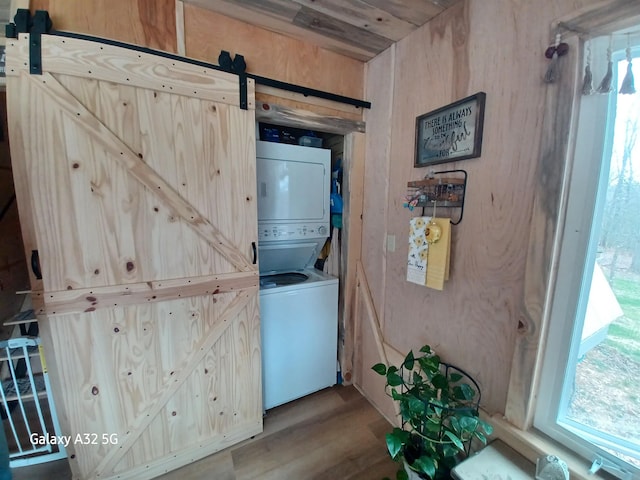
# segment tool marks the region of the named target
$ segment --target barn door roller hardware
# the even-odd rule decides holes
[[[32,19],[28,9],[19,9],[14,18],[14,22],[6,26],[6,38],[17,38],[19,33],[30,33],[32,40],[30,44],[30,70],[32,74],[42,74],[40,37],[43,33],[91,41],[146,53],[238,75],[240,87],[240,108],[247,109],[247,81],[250,77],[257,83],[267,86],[346,104],[361,108],[371,108],[371,103],[366,101],[327,92],[247,73],[244,56],[236,55],[232,58],[228,51],[222,51],[218,60],[220,64],[216,65],[165,52],[102,38],[86,35],[52,30],[52,24],[48,12],[44,10],[37,10]]]
[[[43,10],[37,10],[32,18],[28,9],[18,9],[14,19],[14,23],[7,24],[5,28],[6,38],[17,38],[19,33],[30,33],[29,56],[30,54],[30,74],[42,75],[41,35],[50,31],[52,27],[52,22],[47,11]]]
[[[320,98],[350,105],[360,108],[371,108],[371,103],[369,102],[323,91],[260,76],[245,72],[246,68],[245,60],[243,55],[236,54],[233,59],[228,51],[222,50],[219,56],[218,61],[221,68],[225,71],[254,79],[256,83],[301,94],[305,96],[312,96]]]
[[[243,56],[238,54],[234,56],[233,61],[228,51],[222,50],[218,58],[219,67],[224,71],[235,74],[239,76],[240,90],[240,108],[247,109],[248,94],[247,91],[247,82],[246,63]]]

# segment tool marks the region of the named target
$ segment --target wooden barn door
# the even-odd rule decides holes
[[[75,479],[143,479],[155,477],[262,431],[262,410],[257,268],[253,244],[256,240],[254,85],[249,81],[247,110],[239,109],[240,93],[238,77],[195,64],[107,44],[48,35],[42,35],[42,75],[29,75],[29,36],[7,40],[7,82],[11,144],[18,199],[27,255],[38,249],[42,276],[42,290],[34,293],[46,355],[63,430],[72,439],[67,451]]]

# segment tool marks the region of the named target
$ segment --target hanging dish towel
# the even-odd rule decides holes
[[[427,267],[429,251],[429,245],[426,239],[426,229],[431,219],[430,217],[415,217],[410,220],[409,243],[407,269],[407,281],[422,285],[426,285],[427,273]]]
[[[438,290],[443,290],[444,286],[444,281],[448,280],[449,274],[450,243],[451,237],[451,226],[450,219],[446,218],[434,218],[433,221],[440,227],[441,233],[439,240],[429,245],[428,260],[428,268],[426,278],[426,286]]]

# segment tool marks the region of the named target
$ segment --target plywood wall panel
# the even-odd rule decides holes
[[[360,324],[360,347],[358,350],[358,361],[362,369],[359,375],[359,380],[357,387],[363,391],[367,396],[370,402],[394,425],[398,425],[398,419],[394,407],[394,403],[385,391],[385,377],[380,376],[370,368],[377,363],[385,362],[380,357],[377,352],[374,335],[366,309],[363,307],[358,310],[361,316],[359,320]],[[356,301],[362,302],[361,296],[359,296]]]
[[[519,322],[513,359],[505,417],[511,423],[524,430],[532,427],[536,404],[535,392],[541,371],[541,354],[546,347],[546,339],[552,299],[548,295],[556,281],[557,232],[563,231],[565,195],[570,176],[581,150],[586,150],[576,135],[581,97],[580,90],[582,73],[580,40],[577,36],[565,39],[570,48],[561,66],[559,79],[555,88],[547,91],[542,125],[541,156],[536,177],[546,179],[536,183],[531,223],[524,289],[524,308]],[[606,120],[602,118],[602,124],[593,121],[592,132],[601,131]],[[640,5],[635,4],[636,14],[640,14]],[[606,104],[606,97],[598,99]]]
[[[117,0],[113,3],[102,0],[32,0],[31,9],[44,9],[49,11],[56,29],[88,34],[171,52],[178,52],[177,38],[180,33],[181,54],[217,64],[221,49],[244,55],[251,73],[356,98],[362,98],[364,63],[293,38],[266,30],[213,12],[193,4],[185,4],[171,0]],[[289,99],[281,99],[278,103],[296,108],[296,102]],[[323,107],[310,106],[311,110],[320,111]],[[182,29],[176,29],[177,20]]]
[[[216,64],[221,50],[229,51],[232,55],[239,54],[244,55],[248,72],[287,82],[357,98],[362,98],[364,64],[360,61],[345,57],[298,40],[278,34],[232,19],[193,5],[184,4],[186,55]]]
[[[30,6],[32,11],[37,10],[48,10],[55,29],[93,35],[171,52],[176,52],[176,39],[175,0],[31,0]]]
[[[500,409],[506,401],[506,381],[510,368],[520,287],[514,279],[523,278],[526,220],[530,206],[522,193],[530,190],[531,170],[519,176],[508,172],[519,163],[499,152],[502,144],[493,142],[492,135],[501,133],[494,128],[515,112],[497,112],[496,105],[502,100],[488,93],[482,158],[434,168],[438,170],[460,167],[468,170],[470,181],[468,186],[464,221],[453,232],[451,279],[441,293],[405,282],[407,249],[406,242],[398,242],[400,247],[389,261],[403,268],[395,268],[389,284],[385,329],[389,342],[406,351],[416,340],[407,335],[408,331],[421,332],[420,343],[430,343],[448,360],[458,364],[479,380],[484,392],[483,399],[487,408]],[[416,55],[414,43],[428,42],[432,47],[417,68],[416,75],[406,75],[397,79],[396,111],[399,116],[393,128],[392,158],[404,158],[404,164],[393,170],[390,192],[390,230],[399,232],[400,238],[406,238],[411,213],[401,207],[398,201],[406,190],[406,182],[427,174],[425,170],[413,169],[415,117],[429,111],[490,86],[497,72],[481,69],[486,75],[477,79],[478,87],[471,87],[470,71],[474,70],[476,62],[489,62],[482,54],[472,58],[469,52],[475,41],[467,21],[471,5],[468,1],[442,15],[416,38],[398,45],[397,54],[399,65]],[[514,42],[517,32],[513,23],[501,26],[501,31]],[[437,75],[448,82],[438,82],[430,65],[438,65]],[[395,323],[404,321],[412,326],[406,330],[397,328]],[[405,295],[411,296],[411,303],[392,301]],[[417,92],[412,96],[400,96],[403,91]],[[505,163],[508,170],[501,170],[500,165]],[[478,18],[473,10],[474,26]],[[519,90],[520,99],[527,94]],[[513,66],[519,58],[512,58]],[[419,88],[426,84],[430,89]]]
[[[553,20],[593,2],[566,0],[540,10],[533,2],[464,2],[448,10],[397,44],[393,71],[394,89],[390,127],[390,152],[386,159],[388,172],[387,219],[386,232],[396,236],[396,252],[387,252],[384,279],[384,312],[383,333],[386,341],[402,352],[429,342],[446,359],[469,371],[480,383],[483,393],[483,407],[492,412],[504,412],[518,325],[523,317],[526,258],[535,185],[544,181],[544,170],[539,168],[542,105],[547,85],[541,81],[547,65],[543,53],[550,40],[550,30]],[[407,181],[422,178],[429,169],[413,169],[415,117],[480,91],[487,92],[482,158],[434,166],[435,171],[463,167],[469,174],[464,220],[453,228],[451,278],[440,293],[406,282],[407,235],[409,220],[415,214],[402,207]],[[363,245],[380,236],[381,224],[365,215]],[[378,194],[380,182],[368,175],[364,196]],[[376,59],[369,64],[367,83],[380,82],[377,78]],[[376,120],[371,117],[389,115],[372,109],[367,118],[368,130]],[[374,292],[379,281],[373,273],[368,275]],[[363,257],[366,270],[374,264]]]
[[[388,192],[388,180],[390,164],[388,160],[391,146],[390,123],[392,119],[395,47],[392,47],[367,64],[367,83],[365,88],[366,94],[372,103],[372,109],[365,112],[365,121],[367,125],[366,158],[364,177],[363,223],[369,225],[362,237],[362,263],[371,291],[373,303],[383,324],[386,273],[386,247]],[[398,240],[403,241],[402,236]]]

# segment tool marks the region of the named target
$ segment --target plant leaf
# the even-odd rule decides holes
[[[425,409],[425,403],[421,400],[415,397],[410,397],[408,402],[408,406],[412,416],[416,416],[420,417],[424,415]]]
[[[433,438],[437,438],[440,432],[441,427],[439,422],[430,422],[425,425],[425,429],[426,431],[422,433],[426,433],[428,432],[433,434],[435,435],[428,435]]]
[[[423,455],[414,461],[414,462],[411,466],[413,469],[428,476],[428,477],[433,478],[436,472],[436,466],[432,458]]]
[[[388,450],[391,457],[395,460],[398,454],[402,448],[402,442],[397,436],[392,433],[388,433],[385,437]]]
[[[460,381],[463,377],[461,374],[457,373],[451,373],[449,376],[450,381],[455,383],[456,382]]]
[[[399,470],[398,470],[396,474],[396,480],[409,480],[409,478],[407,472],[403,469]]]
[[[493,432],[493,426],[490,424],[482,420],[478,419],[479,426],[482,428],[487,435],[491,435]]]
[[[387,368],[383,363],[378,363],[373,366],[372,369],[373,370],[380,375],[384,376],[385,374],[386,376]]]
[[[430,346],[428,345],[424,345],[424,346],[420,348],[420,352],[426,353],[427,354],[431,354],[432,351]]]
[[[461,428],[460,425],[459,420],[457,417],[453,416],[450,419],[450,423],[452,428],[456,433],[460,432]]]
[[[408,370],[412,370],[414,365],[415,360],[414,355],[412,349],[406,356],[403,363],[404,368]]]
[[[387,371],[387,381],[388,385],[392,387],[401,385],[404,383],[402,377],[398,374],[395,372]]]
[[[479,424],[479,420],[477,417],[469,416],[464,416],[459,419],[460,423],[460,427],[462,431],[469,432],[473,432],[477,429]]]
[[[397,460],[398,455],[401,451],[404,444],[408,442],[410,436],[409,432],[403,430],[399,428],[395,427],[392,432],[386,434],[385,436],[387,447],[392,459]]]
[[[452,432],[448,430],[444,432],[444,436],[445,436],[451,440],[459,450],[464,451],[464,446],[461,440]]]
[[[446,377],[444,375],[440,374],[436,374],[432,379],[432,383],[435,388],[444,390],[448,388],[448,381]]]
[[[417,358],[419,362],[420,366],[429,379],[433,375],[439,372],[439,367],[440,361],[439,357],[435,356],[425,356]]]
[[[462,384],[454,387],[453,392],[455,398],[461,400],[471,400],[475,397],[476,393],[472,387],[467,384]]]
[[[391,391],[391,396],[393,400],[398,401],[402,398],[402,395],[394,388],[392,388]]]
[[[443,463],[448,463],[445,459],[451,458],[455,460],[459,453],[459,450],[451,444],[445,444],[442,448],[442,456],[443,456],[445,460]]]

